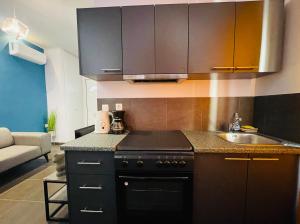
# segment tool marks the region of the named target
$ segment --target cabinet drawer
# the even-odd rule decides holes
[[[68,173],[79,174],[113,174],[114,172],[114,166],[113,153],[111,152],[67,152],[66,156],[67,164],[67,169]]]
[[[71,203],[77,204],[80,206],[87,206],[98,205],[103,207],[105,206],[111,208],[115,208],[115,183],[114,176],[110,175],[69,175],[69,180],[68,180],[70,196]]]
[[[116,222],[116,211],[112,209],[108,209],[102,208],[98,206],[83,207],[76,205],[73,206],[72,205],[70,209],[71,219],[71,223],[74,224],[85,224],[83,223],[90,224],[98,223],[97,224],[101,223],[106,224],[115,224]]]

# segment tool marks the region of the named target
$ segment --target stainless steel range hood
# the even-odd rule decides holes
[[[187,79],[188,78],[188,74],[139,74],[137,75],[123,75],[123,80],[124,80],[130,83],[179,83]]]

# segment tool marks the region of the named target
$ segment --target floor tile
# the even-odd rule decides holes
[[[0,195],[0,199],[23,200],[34,201],[44,202],[43,180],[35,180],[27,179],[14,187],[5,192],[1,194]],[[62,184],[49,184],[48,190],[50,195],[57,191],[57,190],[61,188]]]

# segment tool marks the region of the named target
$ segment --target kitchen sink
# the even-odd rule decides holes
[[[222,133],[218,134],[218,136],[227,141],[232,143],[246,145],[268,145],[272,146],[277,145],[282,145],[282,142],[277,140],[266,137],[259,135],[255,134],[243,133]]]

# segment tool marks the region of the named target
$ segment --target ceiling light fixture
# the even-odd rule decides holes
[[[17,19],[14,11],[14,17],[9,17],[3,20],[1,24],[1,29],[6,33],[9,35],[13,36],[16,39],[25,39],[27,36],[29,32],[29,30],[28,26],[24,24],[24,23]]]

